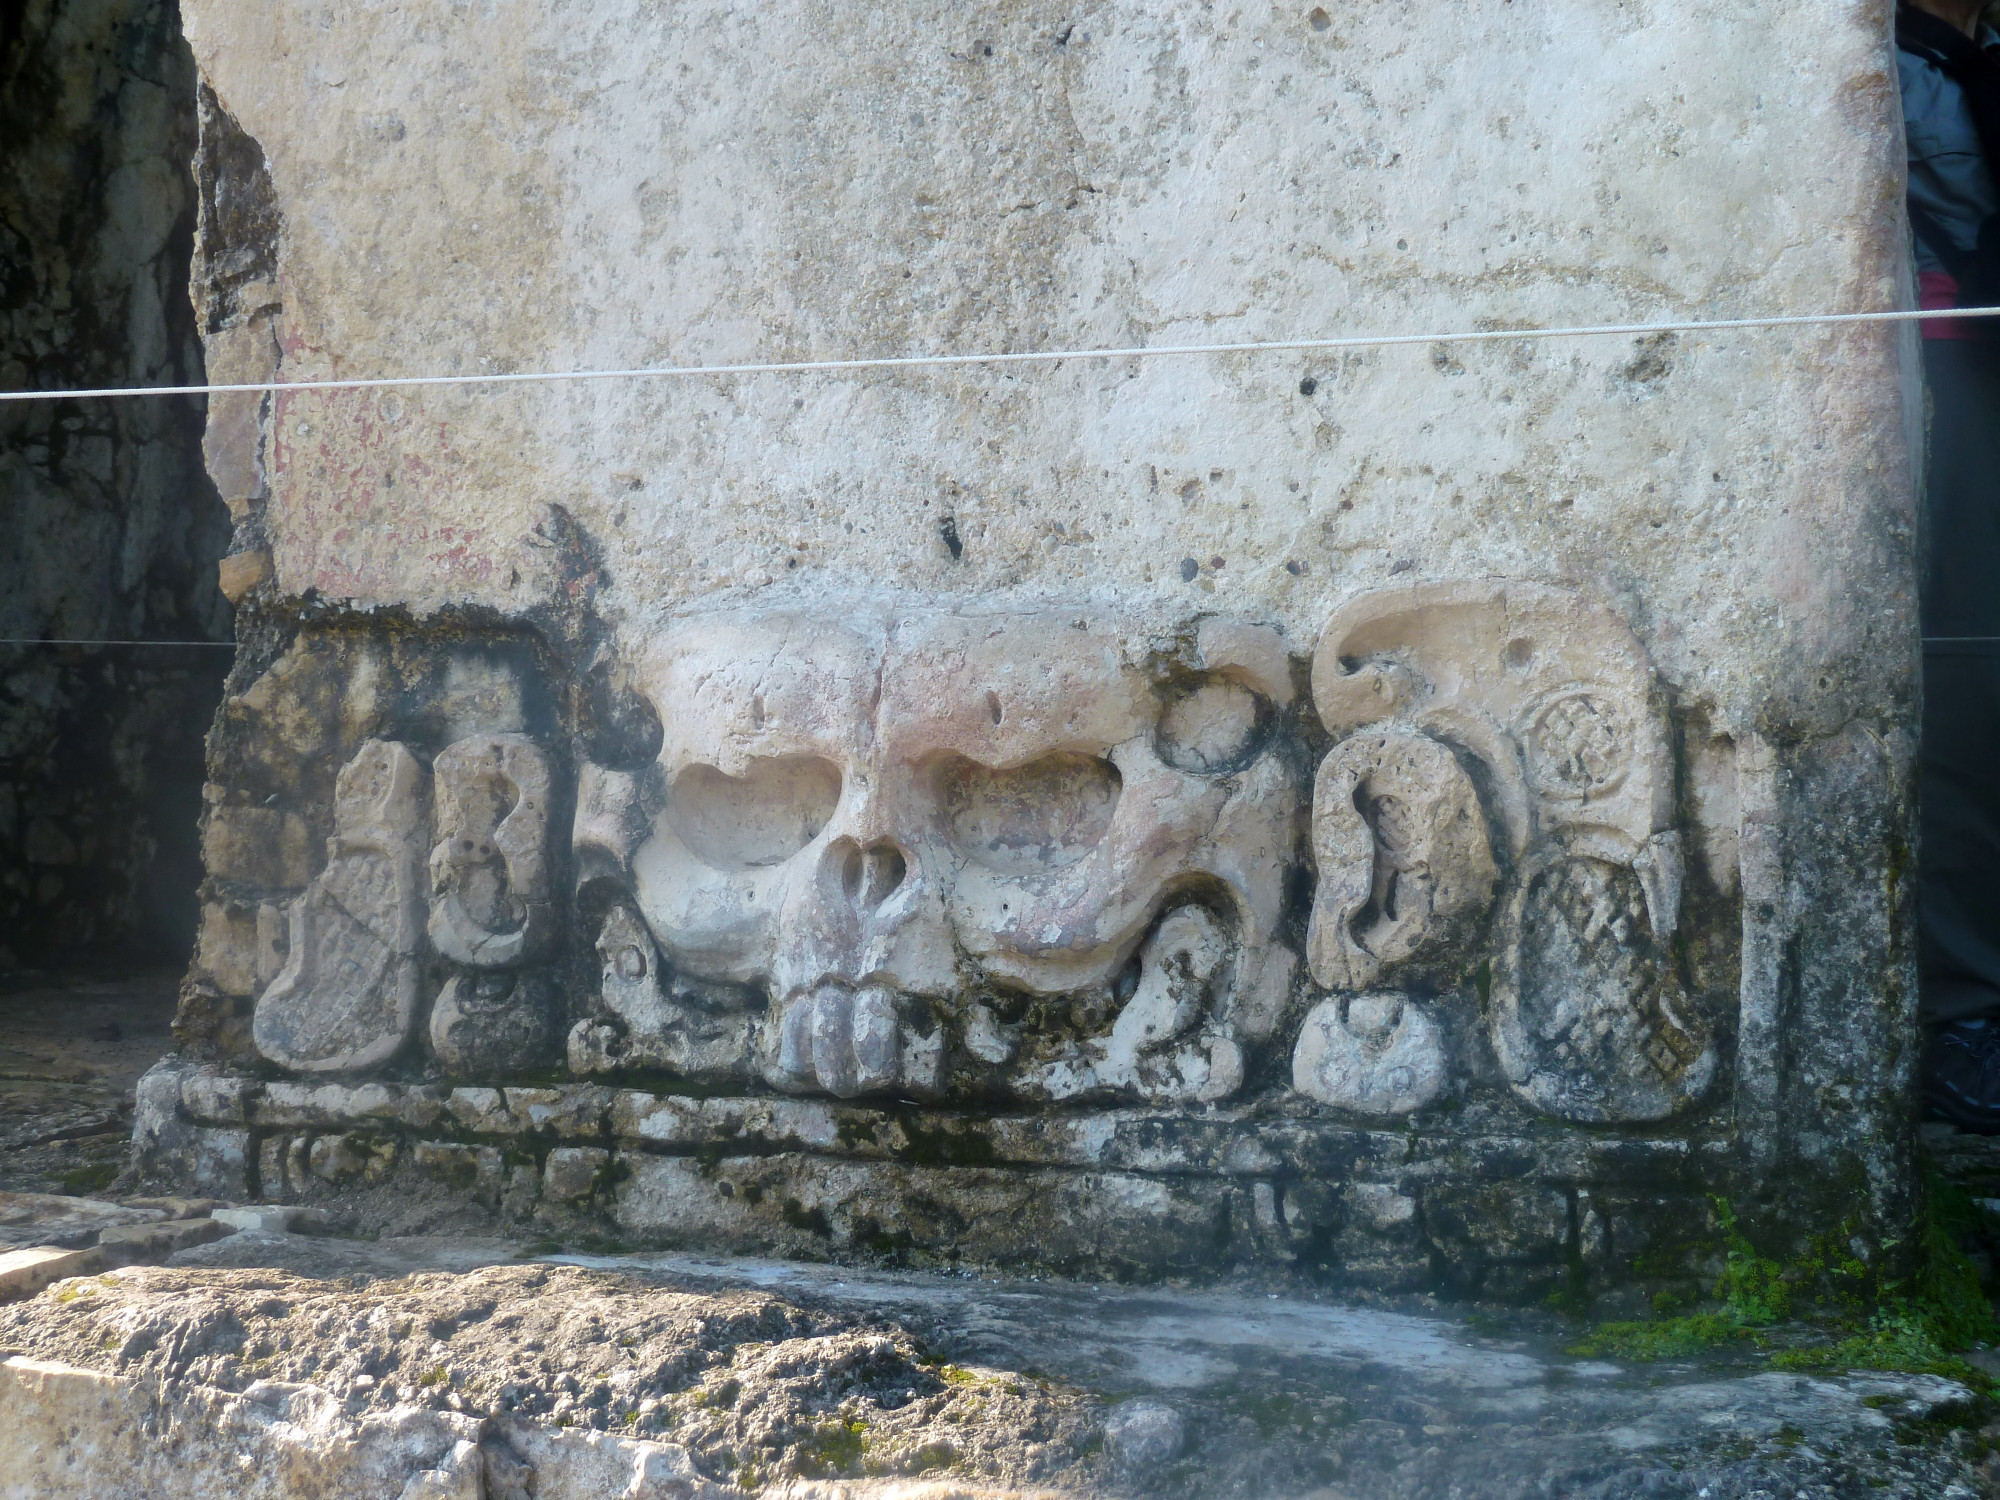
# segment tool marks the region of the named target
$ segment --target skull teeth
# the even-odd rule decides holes
[[[780,1025],[777,1068],[782,1084],[797,1088],[818,1088],[843,1099],[892,1087],[900,1081],[902,1036],[894,992],[876,984],[856,990],[841,982],[826,982],[788,1002]]]

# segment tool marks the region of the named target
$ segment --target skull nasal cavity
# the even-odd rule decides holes
[[[843,887],[850,901],[861,911],[870,912],[880,907],[901,886],[907,875],[907,862],[902,852],[892,844],[880,843],[865,848],[852,847],[847,854],[842,869]]]

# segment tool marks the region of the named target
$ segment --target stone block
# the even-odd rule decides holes
[[[313,1176],[330,1184],[356,1180],[373,1183],[383,1178],[393,1166],[399,1154],[398,1144],[393,1138],[370,1132],[337,1132],[313,1137],[308,1148],[307,1165]]]
[[[289,903],[265,901],[258,904],[256,914],[256,951],[254,966],[259,988],[266,986],[282,972],[288,957],[289,935]]]
[[[847,1162],[790,1154],[705,1161],[634,1154],[622,1158],[631,1173],[616,1184],[613,1218],[632,1237],[743,1248],[764,1245],[816,1259],[834,1252],[876,1253],[919,1245],[945,1248],[979,1242],[990,1259],[1079,1275],[1129,1274],[1139,1266],[1195,1268],[1213,1263],[1249,1235],[1249,1194],[1215,1182],[1162,1180],[1117,1174],[1047,1172],[1029,1175],[986,1169]]]
[[[80,1248],[93,1244],[102,1231],[116,1225],[145,1224],[161,1221],[166,1217],[160,1210],[55,1194],[0,1192],[0,1245]]]
[[[533,1161],[516,1158],[506,1163],[504,1181],[499,1198],[499,1211],[503,1219],[517,1222],[527,1220],[535,1214],[543,1198],[543,1174]]]
[[[251,1138],[248,1129],[195,1127],[189,1131],[176,1179],[196,1192],[227,1201],[240,1202],[249,1197],[248,1184]]]
[[[553,1102],[542,1096],[529,1101],[523,1098],[525,1091],[514,1088],[507,1090],[510,1108],[518,1118],[528,1118],[537,1129],[552,1131],[557,1138],[567,1140],[600,1140],[607,1127],[612,1106],[612,1089],[590,1084],[571,1084],[553,1091],[536,1091],[542,1095],[553,1092],[556,1096]]]
[[[264,1135],[258,1142],[258,1179],[263,1199],[283,1203],[290,1198],[312,1192],[317,1185],[309,1174],[310,1135],[282,1132]]]
[[[1593,1272],[1611,1282],[1631,1281],[1693,1289],[1712,1275],[1710,1268],[1722,1249],[1722,1239],[1707,1202],[1699,1197],[1607,1193],[1599,1191],[1579,1196],[1579,1209],[1589,1220],[1590,1238],[1584,1243],[1585,1259]]]
[[[486,1135],[549,1135],[565,1140],[601,1138],[614,1107],[614,1091],[593,1085],[573,1084],[557,1088],[510,1088],[463,1087],[452,1090],[446,1106],[452,1118],[467,1130]]]
[[[204,462],[223,499],[230,504],[233,511],[266,495],[263,447],[263,422],[270,395],[263,392],[225,392],[210,396],[203,442]],[[203,340],[209,381],[216,385],[264,383],[273,379],[280,354],[270,319],[259,317],[205,334]]]
[[[543,1188],[547,1197],[565,1202],[579,1202],[592,1196],[604,1179],[611,1160],[611,1153],[603,1148],[555,1148],[548,1153],[543,1166]]]
[[[99,1233],[98,1246],[107,1268],[136,1264],[158,1264],[177,1251],[223,1238],[236,1231],[234,1226],[212,1217],[169,1219],[159,1223],[113,1226]]]
[[[421,1129],[436,1124],[445,1112],[443,1091],[433,1086],[380,1083],[341,1084],[337,1083],[313,1084],[276,1079],[263,1087],[250,1103],[250,1122],[263,1126],[309,1126],[340,1127],[372,1122],[393,1123]]]
[[[505,1091],[505,1104],[512,1121],[512,1129],[524,1132],[554,1131],[559,1123],[572,1117],[573,1109],[566,1095],[570,1091],[552,1088],[510,1088]],[[592,1096],[592,1104],[604,1097]]]
[[[248,997],[258,989],[257,907],[227,900],[214,900],[203,905],[194,970],[227,996]]]
[[[217,579],[219,590],[233,604],[237,604],[252,591],[272,578],[274,569],[271,553],[266,549],[258,548],[229,554],[219,561]]]
[[[169,1196],[129,1198],[121,1200],[121,1206],[145,1210],[156,1210],[171,1220],[208,1218],[215,1210],[229,1207],[220,1200],[201,1198],[188,1198]]]
[[[612,1132],[620,1141],[643,1142],[664,1146],[693,1143],[699,1139],[698,1104],[694,1101],[630,1090],[620,1090],[614,1093],[610,1120]]]
[[[301,888],[310,880],[310,835],[304,820],[293,812],[262,806],[218,806],[210,808],[203,827],[203,857],[208,873],[219,878],[274,888]]]
[[[426,1141],[417,1143],[414,1149],[414,1161],[417,1167],[439,1182],[465,1193],[474,1200],[489,1207],[497,1206],[504,1182],[504,1159],[498,1148]]]
[[[489,1135],[511,1134],[520,1127],[508,1107],[506,1098],[498,1088],[473,1087],[453,1089],[447,1098],[446,1108],[452,1119],[464,1128],[478,1134]]]
[[[325,1229],[328,1220],[322,1210],[306,1206],[278,1204],[261,1204],[217,1209],[210,1215],[217,1223],[233,1231],[252,1231],[264,1233],[314,1233]]]
[[[1531,1297],[1562,1279],[1571,1239],[1570,1198],[1561,1191],[1524,1184],[1482,1184],[1424,1189],[1421,1219],[1429,1237],[1444,1256],[1452,1282],[1468,1290],[1508,1301]]]
[[[100,1252],[93,1248],[66,1249],[53,1246],[33,1246],[13,1249],[0,1249],[0,1303],[32,1296],[56,1280],[95,1273],[104,1264]]]
[[[249,1120],[249,1103],[256,1087],[252,1080],[214,1068],[196,1067],[182,1074],[180,1082],[180,1105],[191,1119],[208,1124],[243,1124]]]
[[[136,1163],[142,1170],[173,1175],[188,1127],[183,1110],[183,1083],[191,1069],[185,1062],[170,1056],[154,1064],[136,1083],[134,1097],[133,1147]]]

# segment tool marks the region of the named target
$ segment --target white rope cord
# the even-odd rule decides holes
[[[232,641],[100,640],[25,638],[0,638],[0,646],[136,647],[141,646],[233,648],[239,643]],[[1966,644],[2000,644],[2000,636],[1952,636],[1948,637],[1923,637],[1921,645]]]
[[[191,395],[287,391],[375,389],[832,372],[1181,356],[1353,350],[1411,345],[1762,329],[1783,327],[1969,319],[2000,315],[2000,308],[1979,308],[1783,315],[1713,320],[1678,320],[1641,323],[1198,344],[762,362],[572,371],[544,371],[462,375],[410,376],[223,384],[55,390],[0,391],[0,401]]]

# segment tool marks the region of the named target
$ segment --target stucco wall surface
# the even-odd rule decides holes
[[[1482,3],[1436,16],[1390,5],[853,7],[806,4],[271,6],[196,0],[186,25],[207,81],[266,155],[283,214],[284,377],[449,373],[1258,339],[1892,306],[1900,274],[1894,93],[1878,5],[1835,7],[1812,22],[1733,3]],[[1894,696],[1908,676],[1907,502],[1888,334],[1854,329],[1285,356],[1071,363],[1058,368],[287,397],[272,429],[271,534],[282,588],[370,602],[526,604],[551,586],[533,532],[556,503],[606,547],[602,606],[637,628],[714,589],[892,580],[931,593],[1042,587],[1254,607],[1309,633],[1342,593],[1401,569],[1555,576],[1599,585],[1627,606],[1669,680],[1745,724],[1764,711],[1834,723]],[[948,514],[964,546],[955,561],[938,530]]]

